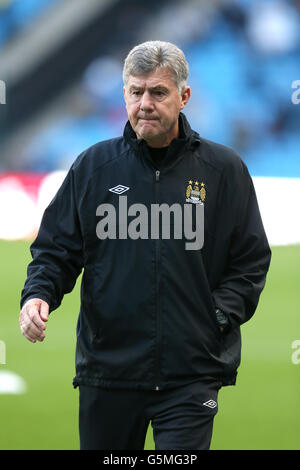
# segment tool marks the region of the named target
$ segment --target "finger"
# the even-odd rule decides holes
[[[27,322],[25,321],[20,325],[22,334],[28,339],[34,342],[37,340],[42,342],[45,337],[45,334],[39,329],[36,326],[32,321],[28,320]]]
[[[38,328],[32,321],[31,323],[27,325],[26,331],[29,335],[35,339],[41,340],[42,339],[45,337],[45,333]]]
[[[48,321],[49,311],[49,307],[48,303],[42,301],[40,311],[40,316],[43,321],[46,322]]]
[[[38,340],[39,341],[43,341],[45,337],[43,331],[45,328],[45,326],[39,317],[39,305],[35,302],[29,301],[29,303],[24,305],[20,313],[19,321],[21,332],[28,340],[34,343]],[[39,325],[38,327],[35,323],[35,320]]]
[[[34,333],[35,334],[40,335],[44,334],[44,329],[46,328],[42,328],[39,324],[39,326],[37,326],[36,321],[36,315],[34,316],[31,315],[27,312],[25,312],[22,320],[20,323],[24,331],[30,331]]]
[[[28,331],[27,327],[22,324],[20,326],[22,335],[27,339],[32,342],[34,343],[36,342],[36,338],[33,337]]]
[[[25,313],[29,318],[37,327],[37,328],[41,330],[41,331],[45,329],[46,327],[45,323],[44,323],[40,317],[39,308],[35,305],[31,305],[26,311]]]
[[[40,342],[44,341],[45,337],[44,338],[40,338],[29,334],[27,333],[23,333],[23,336],[28,340],[33,343]]]
[[[27,335],[23,333],[23,336],[28,340],[33,343],[36,343],[36,341],[37,340],[33,339]]]
[[[28,340],[33,343],[36,343],[37,340],[28,334],[24,332],[23,331],[23,336]]]

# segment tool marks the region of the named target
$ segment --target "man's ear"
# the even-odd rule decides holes
[[[181,95],[181,109],[183,109],[189,100],[191,95],[191,88],[188,86],[186,86]]]

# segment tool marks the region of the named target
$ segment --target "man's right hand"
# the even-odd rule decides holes
[[[47,328],[45,324],[48,320],[49,312],[49,307],[48,303],[41,299],[37,298],[32,298],[25,303],[20,313],[19,322],[21,331],[24,336],[30,341],[34,343],[38,340],[40,342],[44,340],[45,336],[44,330]]]

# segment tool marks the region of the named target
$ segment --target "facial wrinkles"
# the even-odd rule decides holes
[[[127,95],[126,99],[128,115],[133,128],[138,136],[152,142],[155,140],[160,139],[165,135],[165,140],[172,139],[178,131],[175,129],[178,118],[178,114],[180,110],[180,99],[176,85],[171,77],[169,72],[163,73],[159,70],[156,76],[138,77],[131,77],[127,89]]]

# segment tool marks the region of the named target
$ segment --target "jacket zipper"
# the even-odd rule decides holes
[[[155,241],[155,250],[156,282],[156,286],[155,290],[156,296],[156,320],[157,334],[156,339],[157,337],[156,361],[156,380],[155,391],[160,391],[160,386],[158,385],[160,381],[159,376],[160,353],[161,335],[161,327],[160,323],[161,319],[160,313],[159,290],[159,275],[160,253],[160,238]],[[160,171],[156,169],[155,174],[155,202],[158,203],[158,197],[159,187],[158,185],[160,181]]]

